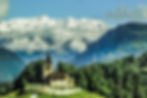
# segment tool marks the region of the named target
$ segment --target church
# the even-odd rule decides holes
[[[54,71],[53,63],[51,58],[49,54],[46,58],[45,64],[43,65],[42,72],[43,82],[47,85],[51,86],[52,87],[73,87],[74,85],[74,79],[69,75],[65,73],[61,73],[57,72]]]

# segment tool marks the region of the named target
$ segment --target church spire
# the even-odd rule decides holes
[[[49,64],[53,63],[52,62],[52,60],[50,54],[48,53],[46,58],[46,62]]]

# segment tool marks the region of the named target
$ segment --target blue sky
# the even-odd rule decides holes
[[[147,4],[147,0],[11,0],[10,3],[10,7],[8,15],[6,19],[8,19],[20,17],[31,17],[38,16],[47,15],[54,18],[59,18],[74,17],[79,18],[84,17],[93,18],[104,19],[104,15],[121,7],[121,6],[126,7],[130,9],[134,9],[139,5],[143,5]]]
[[[3,46],[11,50],[16,51],[21,51],[29,53],[29,54],[34,53],[37,51],[45,52],[48,51],[53,51],[57,53],[70,53],[71,51],[74,53],[83,53],[88,49],[89,45],[100,39],[111,27],[116,26],[122,22],[139,21],[145,21],[146,23],[147,17],[147,0],[0,0],[0,39],[3,43],[0,46]],[[11,21],[5,21],[9,19]]]
[[[56,51],[61,51],[66,50],[64,46],[68,44],[67,49],[78,52],[83,52],[87,50],[88,44],[92,43],[100,39],[107,30],[114,26],[114,27],[118,25],[123,22],[138,21],[147,21],[147,0],[0,0],[0,20],[4,20],[0,25],[0,39],[10,39],[13,41],[5,43],[5,46],[11,49],[16,51],[21,50],[30,52],[37,51],[43,51],[60,49]],[[45,39],[49,39],[50,43],[47,43]],[[42,47],[37,45],[41,43]],[[4,21],[9,19],[11,21]],[[11,37],[9,36],[14,33]],[[33,42],[32,38],[33,36]]]

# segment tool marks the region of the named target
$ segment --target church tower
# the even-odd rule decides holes
[[[43,79],[46,80],[49,76],[52,72],[53,74],[53,66],[51,56],[48,54],[46,58],[45,63],[43,67]]]

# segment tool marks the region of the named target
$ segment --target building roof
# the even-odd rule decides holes
[[[53,73],[49,75],[49,78],[52,79],[63,79],[67,77],[68,75],[65,73]]]

